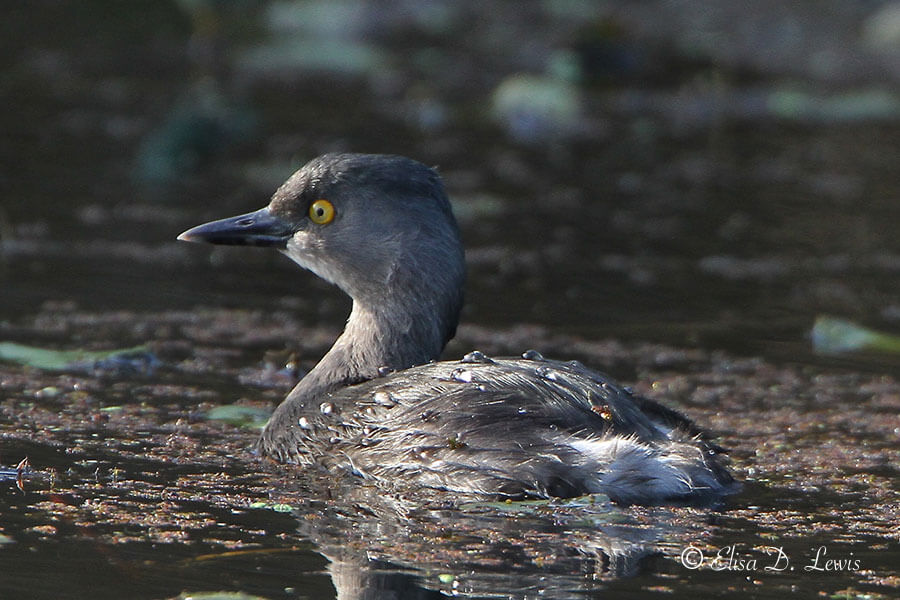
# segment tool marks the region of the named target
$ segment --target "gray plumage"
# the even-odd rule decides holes
[[[354,301],[345,330],[331,349],[277,408],[257,444],[261,453],[286,462],[344,469],[390,486],[418,486],[494,496],[569,496],[601,492],[620,502],[700,501],[718,497],[732,490],[734,481],[722,463],[721,452],[688,418],[657,403],[633,395],[604,376],[577,363],[560,363],[529,352],[522,359],[491,359],[476,352],[457,362],[433,363],[456,330],[466,269],[457,226],[437,172],[407,158],[383,155],[339,154],[321,156],[300,169],[277,191],[266,209],[196,227],[179,236],[183,240],[275,246],[303,267],[342,288]],[[322,198],[334,205],[334,220],[318,225],[309,217],[310,206]]]

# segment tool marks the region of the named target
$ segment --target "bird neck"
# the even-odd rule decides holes
[[[436,359],[440,354],[449,337],[444,324],[429,313],[433,306],[416,306],[415,302],[383,306],[374,309],[359,301],[355,301],[345,328],[332,347],[303,380],[310,380],[307,393],[323,392],[380,376],[386,371],[401,370]]]
[[[308,435],[317,435],[303,426],[313,427],[322,415],[354,410],[352,394],[336,395],[325,401],[330,392],[383,375],[386,371],[398,371],[437,359],[446,344],[454,336],[463,300],[465,270],[464,259],[454,225],[448,235],[432,237],[432,242],[420,252],[395,262],[385,281],[376,286],[345,289],[353,298],[353,306],[344,331],[321,360],[297,385],[276,409],[263,432],[257,447],[261,453],[283,460],[301,460],[301,449]]]
[[[455,331],[461,296],[443,311],[437,310],[434,303],[421,301],[393,302],[373,309],[363,302],[355,301],[345,329],[331,348],[319,362],[296,386],[276,410],[268,423],[261,439],[260,447],[265,454],[280,456],[288,446],[281,441],[297,424],[301,417],[313,418],[318,415],[323,397],[332,391],[384,375],[388,371],[398,371],[436,359]]]

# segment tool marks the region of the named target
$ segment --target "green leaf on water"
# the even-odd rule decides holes
[[[146,346],[139,346],[130,348],[100,351],[76,350],[56,350],[25,345],[12,342],[0,342],[0,360],[12,362],[50,371],[59,371],[82,370],[111,365],[120,361],[124,362],[143,357],[153,357]]]
[[[207,420],[219,420],[239,427],[260,428],[264,426],[272,411],[255,407],[236,405],[225,405],[216,407],[206,413]]]
[[[177,597],[177,600],[267,600],[263,597],[249,594],[242,592],[234,592],[220,591],[218,592],[184,592]]]
[[[289,504],[281,503],[270,503],[262,501],[250,503],[249,507],[255,509],[267,509],[281,513],[291,513],[295,508]]]
[[[900,353],[900,336],[890,334],[866,328],[848,320],[826,316],[818,316],[812,330],[812,343],[814,352],[821,354],[840,354],[850,352],[870,350],[892,353]]]
[[[549,499],[510,500],[494,500],[476,501],[464,503],[458,507],[462,510],[479,510],[488,509],[503,512],[531,513],[549,506],[554,501]]]

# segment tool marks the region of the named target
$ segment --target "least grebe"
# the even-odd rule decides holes
[[[201,225],[179,235],[180,240],[275,247],[300,265],[344,290],[354,300],[346,328],[331,348],[276,409],[258,441],[258,452],[284,462],[346,469],[367,479],[407,488],[417,486],[496,496],[571,496],[601,492],[622,503],[705,501],[728,493],[734,484],[717,447],[688,417],[629,391],[579,363],[547,360],[531,350],[519,358],[490,358],[476,351],[455,362],[435,362],[456,328],[463,299],[465,263],[457,225],[438,173],[417,161],[392,155],[328,154],[312,160],[287,180],[262,210]]]

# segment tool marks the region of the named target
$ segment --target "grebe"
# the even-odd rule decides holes
[[[316,158],[294,173],[261,210],[200,225],[181,234],[177,239],[218,244],[270,246],[347,293],[354,303],[344,331],[317,365],[296,386],[271,416],[256,447],[261,454],[289,463],[345,469],[370,480],[407,489],[422,486],[461,493],[513,498],[605,494],[619,503],[707,502],[730,492],[735,484],[716,445],[688,418],[653,401],[641,397],[576,362],[556,362],[530,350],[520,358],[489,358],[476,350],[459,361],[434,362],[455,333],[463,298],[465,263],[458,228],[440,178],[434,170],[411,159],[392,155],[329,154]]]

